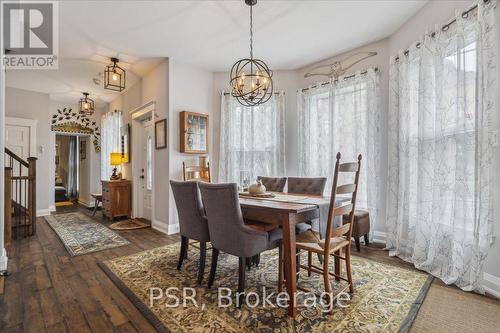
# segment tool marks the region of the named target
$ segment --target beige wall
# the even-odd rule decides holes
[[[38,158],[37,163],[37,214],[44,215],[55,209],[54,201],[55,171],[55,133],[51,131],[51,118],[53,114],[64,107],[70,107],[76,110],[76,105],[51,101],[48,94],[8,87],[6,87],[6,95],[5,99],[6,107],[6,116],[37,120],[36,157]],[[95,153],[93,145],[87,146],[88,151],[87,156],[91,164],[89,182],[87,188],[91,191],[100,192],[100,161],[99,154]],[[91,119],[97,121],[99,125],[102,112],[102,108],[98,108]],[[89,202],[91,202],[89,193],[84,192],[80,197]],[[11,73],[7,75],[15,75],[15,73]],[[102,106],[107,108],[107,105]]]

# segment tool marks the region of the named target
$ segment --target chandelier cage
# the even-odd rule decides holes
[[[257,2],[257,0],[245,0],[245,2],[250,8],[250,58],[240,59],[232,66],[230,76],[231,95],[237,99],[240,104],[250,107],[265,103],[270,99],[273,93],[273,84],[272,77],[273,73],[264,61],[253,58],[253,7]]]
[[[125,70],[118,65],[119,59],[115,58],[111,58],[111,64],[107,65],[104,71],[104,89],[106,89],[120,92],[125,89],[125,78],[126,74]]]
[[[79,100],[79,110],[80,114],[91,115],[94,113],[94,102],[92,99],[88,98],[89,94],[90,93],[85,92],[83,93],[84,97]]]

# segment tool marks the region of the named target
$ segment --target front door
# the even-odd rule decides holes
[[[141,169],[142,197],[137,199],[142,200],[142,217],[151,221],[152,217],[152,201],[153,179],[153,173],[152,171],[153,167],[152,163],[153,153],[153,129],[152,122],[150,120],[142,122],[142,142],[141,146],[142,148]]]

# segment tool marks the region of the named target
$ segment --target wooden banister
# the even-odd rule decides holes
[[[29,163],[24,160],[9,149],[7,148],[5,148],[5,153],[18,162],[24,166],[28,168],[29,167]]]
[[[28,209],[31,222],[32,229],[30,234],[33,235],[36,233],[36,164],[37,158],[33,157],[28,157],[28,176],[32,179],[29,180],[28,193]]]
[[[4,245],[8,255],[11,247],[12,237],[12,191],[11,182],[12,172],[12,168],[6,166],[5,171],[5,176],[4,180],[5,184],[4,189]]]

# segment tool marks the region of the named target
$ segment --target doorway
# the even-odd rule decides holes
[[[133,202],[132,216],[136,218],[143,218],[150,221],[153,226],[155,220],[154,173],[154,123],[155,115],[154,110],[155,106],[155,102],[150,102],[130,112],[131,122],[131,150],[133,155],[131,159],[133,196],[132,202]]]
[[[78,201],[80,185],[80,164],[79,151],[80,137],[73,135],[56,134],[55,153],[55,207],[69,206]]]

